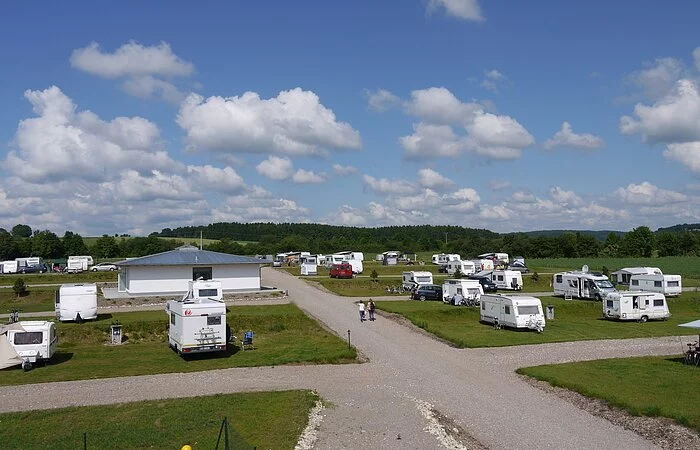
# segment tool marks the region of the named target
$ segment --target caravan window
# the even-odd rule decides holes
[[[556,275],[556,283],[562,283],[563,281],[563,279],[562,275]]]
[[[174,325],[176,324],[176,315],[173,313],[171,313],[170,316],[170,323]]]
[[[519,306],[518,309],[519,314],[524,315],[534,315],[539,314],[539,309],[537,305],[528,305],[526,306]]]
[[[199,289],[198,292],[198,296],[201,297],[217,297],[218,295],[218,289],[214,288],[210,288],[212,289]]]
[[[510,314],[510,306],[507,305],[505,306],[504,307],[505,314]]]
[[[24,332],[22,333],[15,333],[13,341],[15,345],[20,345],[39,344],[43,341],[43,332]]]
[[[483,310],[487,309],[485,307],[485,302],[481,302],[481,309]]]
[[[679,286],[679,282],[677,281],[668,281],[667,284],[668,287],[677,287]]]
[[[638,286],[639,284],[639,280],[635,280],[637,279],[633,280],[632,279],[631,284],[633,286]]]
[[[221,317],[223,316],[208,316],[207,319],[207,324],[208,326],[217,325],[221,325],[222,322]]]
[[[606,303],[606,307],[609,308],[613,308],[614,306],[614,302],[611,300],[607,300]]]
[[[654,299],[653,304],[654,302],[654,307],[663,307],[664,305],[664,300],[662,299]]]
[[[662,282],[660,281],[654,281],[654,287],[662,287]]]
[[[504,280],[504,276],[502,275],[498,275],[498,281],[502,281]]]

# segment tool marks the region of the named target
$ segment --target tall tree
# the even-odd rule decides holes
[[[60,258],[63,254],[63,248],[62,243],[56,234],[48,230],[44,230],[35,233],[31,240],[32,246],[32,255],[49,259],[54,258]]]
[[[106,234],[101,237],[97,239],[91,249],[91,253],[93,257],[100,258],[112,258],[118,256],[119,250],[119,246],[115,238]]]
[[[625,234],[623,241],[623,248],[626,256],[639,257],[651,257],[655,248],[655,238],[653,232],[646,226],[640,226]]]
[[[64,251],[65,256],[88,255],[88,250],[85,244],[81,235],[74,233],[70,231],[66,231],[64,235],[62,240]]]
[[[17,237],[28,238],[32,236],[32,230],[30,226],[22,224],[16,224],[12,229],[12,235]]]
[[[0,234],[0,260],[12,260],[19,256],[19,254],[15,239],[10,234],[4,233],[6,234]]]

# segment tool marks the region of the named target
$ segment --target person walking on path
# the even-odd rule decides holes
[[[375,319],[375,305],[372,299],[369,299],[368,307],[369,315],[369,319],[370,321],[374,321]]]
[[[363,322],[365,321],[365,305],[363,301],[359,302],[359,309],[360,321]]]

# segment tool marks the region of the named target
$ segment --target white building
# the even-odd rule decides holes
[[[188,282],[199,278],[206,280],[215,279],[221,281],[223,291],[232,291],[259,290],[261,286],[261,277],[260,268],[263,263],[260,259],[202,250],[195,247],[186,245],[170,251],[119,262],[118,292],[126,293],[133,296],[163,293],[183,293],[188,291]]]

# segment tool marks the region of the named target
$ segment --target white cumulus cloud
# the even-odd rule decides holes
[[[188,165],[187,170],[188,176],[191,180],[194,186],[199,188],[216,192],[222,192],[229,193],[241,191],[245,186],[244,180],[233,168],[229,167],[220,168],[209,165],[200,166]]]
[[[480,22],[485,20],[478,2],[477,0],[428,0],[428,11],[432,11],[444,8],[446,14],[463,20],[470,21]]]
[[[314,173],[313,171],[309,171],[301,169],[298,169],[292,177],[292,182],[300,184],[317,184],[322,183],[326,181],[326,175],[321,173],[322,174]]]
[[[433,125],[420,122],[413,125],[414,133],[410,135],[399,138],[399,142],[404,149],[406,157],[410,159],[417,159],[435,157],[455,157],[461,154],[466,147],[466,142],[465,138],[458,136],[450,126],[446,125]]]
[[[482,110],[482,105],[473,102],[465,103],[461,102],[451,91],[443,87],[433,87],[425,89],[411,91],[411,100],[404,103],[404,109],[409,114],[418,117],[423,121],[435,124],[464,124],[470,122],[473,118],[475,113]]]
[[[412,194],[418,191],[418,187],[405,180],[390,180],[386,178],[382,178],[378,179],[369,175],[364,175],[363,178],[365,185],[371,190],[376,193],[383,194],[394,194],[401,195]]]
[[[660,58],[646,68],[633,73],[628,77],[634,84],[640,87],[646,96],[653,100],[660,98],[667,94],[678,80],[682,77],[684,66],[683,62],[674,58]]]
[[[700,141],[693,142],[669,144],[663,154],[666,158],[677,161],[689,168],[692,172],[700,173]]]
[[[349,165],[344,166],[339,164],[333,164],[332,168],[333,168],[334,173],[338,174],[339,175],[348,175],[358,173],[358,169],[356,167]]]
[[[280,92],[276,98],[263,99],[256,93],[250,91],[235,97],[212,96],[207,99],[192,93],[181,105],[176,122],[186,131],[189,150],[197,151],[214,151],[226,153],[252,152],[259,153],[275,153],[300,155],[323,154],[329,149],[359,149],[361,145],[360,134],[348,124],[337,121],[334,113],[320,103],[318,96],[312,92],[297,88]]]
[[[508,116],[496,115],[484,112],[477,114],[473,122],[465,127],[468,133],[467,148],[478,155],[494,159],[508,160],[520,157],[522,149],[533,144],[535,140],[524,127],[514,119]]]
[[[554,134],[554,136],[543,143],[543,147],[546,149],[562,148],[589,149],[594,149],[601,148],[605,144],[603,139],[590,133],[580,134],[574,133],[571,126],[568,121],[564,121],[561,126],[560,130]]]
[[[626,187],[620,187],[615,192],[616,196],[625,203],[636,205],[655,206],[688,201],[688,197],[684,194],[678,192],[662,189],[646,181],[639,184],[630,184]]]
[[[289,158],[281,157],[271,156],[256,166],[257,172],[266,177],[275,180],[284,180],[290,177],[293,172],[293,166],[292,162]]]
[[[452,187],[455,183],[453,181],[434,170],[429,168],[423,168],[418,171],[418,181],[420,185],[426,188],[439,189],[444,189]]]
[[[373,92],[365,89],[365,93],[368,99],[368,105],[370,109],[379,112],[384,112],[400,104],[400,99],[389,91],[384,89],[379,89]]]

